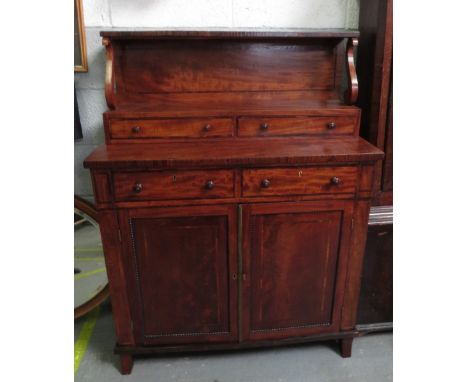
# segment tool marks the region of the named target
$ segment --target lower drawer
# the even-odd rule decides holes
[[[352,193],[356,192],[357,172],[357,167],[351,166],[343,166],[341,167],[319,167],[287,168],[275,168],[249,169],[243,171],[242,180],[242,193],[244,197],[294,195]]]
[[[118,201],[133,200],[154,200],[177,199],[204,198],[221,198],[234,196],[234,175],[232,171],[228,170],[208,170],[206,171],[173,171],[151,172],[129,172],[115,173],[113,179],[115,199]]]

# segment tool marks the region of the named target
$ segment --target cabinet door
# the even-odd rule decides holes
[[[242,336],[244,340],[272,339],[293,336],[303,336],[338,331],[343,294],[351,226],[352,202],[333,201],[247,205],[243,206],[243,271]]]
[[[236,210],[234,206],[200,206],[194,207],[156,208],[126,210],[120,213],[120,223],[124,243],[128,252],[127,261],[127,280],[132,312],[135,338],[139,344],[193,343],[198,342],[228,342],[237,339],[237,289],[235,277],[237,270],[236,239],[237,230],[236,221]]]

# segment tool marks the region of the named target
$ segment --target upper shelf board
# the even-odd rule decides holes
[[[295,28],[273,29],[259,29],[255,28],[235,29],[209,29],[169,29],[133,28],[121,28],[113,30],[105,30],[100,32],[100,36],[115,39],[247,39],[270,38],[353,38],[359,37],[359,31],[350,29],[309,29]]]

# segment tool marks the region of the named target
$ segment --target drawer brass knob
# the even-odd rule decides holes
[[[270,185],[270,181],[267,179],[263,179],[261,182],[261,187],[264,188],[268,188]]]
[[[336,123],[334,122],[330,122],[327,124],[327,128],[330,129],[335,129],[336,127]]]
[[[261,123],[260,125],[260,129],[264,131],[266,131],[268,129],[269,125],[266,123]]]
[[[208,182],[207,180],[205,187],[210,190],[213,189],[215,184],[213,180],[209,180]]]
[[[341,179],[337,177],[333,176],[335,177],[332,177],[330,180],[331,184],[335,185],[339,185],[341,183]]]
[[[204,127],[204,131],[208,132],[209,131],[213,128],[212,127],[210,124],[206,124]]]
[[[138,183],[134,185],[133,190],[136,193],[140,193],[142,190],[142,184],[140,183]]]
[[[133,126],[132,128],[132,132],[135,133],[139,133],[141,130],[140,126]]]

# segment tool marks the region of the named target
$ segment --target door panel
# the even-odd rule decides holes
[[[128,278],[131,298],[133,302],[134,330],[137,340],[142,344],[155,344],[230,341],[237,337],[236,281],[230,276],[237,272],[235,240],[236,231],[235,210],[233,206],[194,207],[133,210],[122,212],[121,225],[126,227],[126,234],[130,236],[129,260],[132,271]]]
[[[246,227],[244,240],[243,269],[246,281],[243,290],[243,337],[249,339],[260,339],[288,337],[294,335],[304,335],[335,331],[339,325],[339,306],[342,299],[347,242],[352,208],[343,203],[296,203],[264,204],[244,206],[243,223]]]

